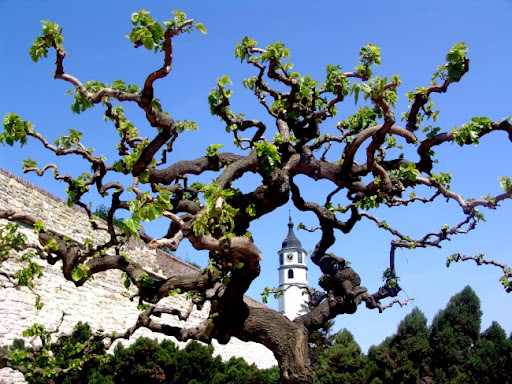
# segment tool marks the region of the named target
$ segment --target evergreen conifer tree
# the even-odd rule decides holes
[[[466,286],[461,292],[453,296],[449,301],[445,309],[438,312],[438,314],[434,317],[430,333],[430,347],[432,351],[432,368],[437,382],[449,382],[456,379],[458,376],[463,374],[463,366],[469,354],[471,347],[477,342],[480,330],[482,312],[480,308],[480,300],[471,287]]]
[[[369,380],[373,383],[407,383],[416,384],[418,380],[429,375],[430,348],[429,345],[429,330],[427,326],[427,318],[418,308],[414,308],[398,325],[396,334],[388,338],[377,347],[372,346],[368,354],[368,363],[366,369]]]
[[[512,382],[512,340],[507,339],[506,333],[499,323],[493,322],[490,327],[483,332],[476,344],[466,365],[469,379],[473,382],[481,384],[503,384]]]
[[[364,372],[364,368],[366,364],[366,359],[359,346],[355,340],[351,332],[345,328],[336,334],[333,345],[324,352],[319,358],[315,378],[315,383],[322,384],[349,383],[366,383]]]

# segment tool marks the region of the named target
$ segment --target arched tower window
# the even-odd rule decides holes
[[[282,253],[280,256],[280,265],[283,265],[284,258]]]
[[[298,255],[298,263],[302,263],[303,261],[303,257],[302,252],[299,252]]]
[[[293,270],[289,269],[291,270],[288,270],[288,277],[289,279],[293,279],[294,278],[294,274]]]

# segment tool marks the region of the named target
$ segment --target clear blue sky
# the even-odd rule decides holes
[[[397,116],[406,108],[405,93],[417,86],[426,86],[437,65],[441,64],[448,49],[456,42],[463,41],[469,46],[470,71],[460,83],[453,85],[445,95],[436,95],[434,99],[441,111],[439,123],[443,129],[459,126],[474,116],[487,116],[496,121],[511,114],[512,63],[512,1],[435,1],[257,1],[89,1],[85,2],[0,0],[1,28],[0,40],[2,44],[0,114],[15,112],[34,123],[38,130],[53,140],[71,128],[84,131],[86,144],[109,156],[116,134],[110,125],[103,122],[101,108],[72,116],[69,96],[63,95],[70,85],[53,79],[55,55],[35,65],[27,54],[30,44],[40,32],[40,20],[51,20],[63,27],[66,51],[65,70],[81,79],[108,82],[118,79],[141,85],[146,75],[161,64],[161,58],[141,48],[135,50],[124,36],[130,31],[130,14],[143,7],[161,22],[170,18],[172,10],[179,9],[206,26],[208,34],[193,33],[176,38],[173,73],[156,87],[157,96],[174,118],[197,121],[199,131],[186,133],[176,144],[173,159],[200,157],[210,143],[225,143],[228,150],[233,139],[225,134],[223,124],[208,112],[207,95],[221,75],[228,74],[234,82],[233,110],[261,119],[263,114],[254,97],[245,93],[240,84],[241,79],[255,75],[249,66],[240,64],[233,56],[234,44],[248,34],[262,46],[280,40],[290,47],[296,70],[322,81],[326,65],[333,62],[350,71],[356,63],[359,48],[369,42],[382,46],[382,65],[376,72],[381,76],[401,75],[403,82],[398,91],[402,99]],[[512,265],[510,231],[512,204],[506,201],[497,211],[485,212],[487,221],[470,234],[454,239],[443,248],[398,252],[397,269],[404,291],[400,298],[414,297],[416,304],[431,321],[436,312],[445,306],[449,298],[470,284],[482,301],[483,316],[482,331],[495,319],[510,333],[512,329],[511,296],[506,294],[498,281],[500,274],[496,268],[457,263],[447,270],[444,259],[453,252],[484,253],[490,257]],[[438,171],[453,172],[452,188],[468,197],[500,193],[497,177],[512,174],[509,157],[511,144],[503,133],[483,139],[478,148],[463,148],[449,144],[437,151],[439,160]],[[390,236],[370,223],[361,222],[349,235],[338,234],[333,252],[350,260],[371,292],[381,285],[382,271],[387,267]],[[289,204],[255,223],[251,230],[264,256],[261,275],[248,293],[257,299],[264,286],[277,286],[278,251],[287,232],[288,208],[292,210],[293,221],[316,226],[313,215],[301,214]],[[413,307],[387,309],[383,314],[361,307],[354,315],[338,317],[334,329],[348,328],[364,350],[395,332],[398,323]],[[461,220],[459,209],[451,203],[389,211],[382,209],[374,214],[405,232],[419,236],[446,223],[453,225]],[[37,144],[22,148],[0,147],[0,166],[64,198],[64,185],[52,181],[50,174],[42,178],[21,174],[21,160],[29,155],[41,163],[59,162]],[[302,181],[306,197],[324,195],[331,190],[328,183]],[[65,159],[62,169],[75,175],[82,172],[78,159]],[[318,239],[317,235],[299,232],[304,249],[312,249]],[[128,109],[129,117],[141,129],[147,129],[142,114],[134,109]],[[190,247],[177,252],[178,256],[195,260],[196,255]],[[343,117],[354,109],[350,99],[339,108]],[[315,266],[310,265],[310,282],[314,287],[319,276]],[[242,189],[250,187],[249,179],[239,185]],[[94,205],[102,202],[93,198]]]

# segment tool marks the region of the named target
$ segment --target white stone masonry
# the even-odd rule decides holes
[[[60,263],[53,266],[43,263],[44,276],[36,281],[36,288],[45,304],[40,312],[34,308],[35,296],[25,287],[0,289],[0,346],[9,346],[14,339],[21,337],[22,331],[35,323],[44,324],[50,331],[55,328],[63,312],[67,314],[60,330],[68,333],[78,321],[86,322],[95,330],[101,329],[107,332],[122,332],[135,323],[139,313],[136,302],[128,300],[129,293],[124,289],[120,271],[107,271],[95,276],[94,280],[78,287],[63,278]],[[86,213],[75,207],[68,207],[64,201],[5,171],[0,168],[0,208],[9,208],[31,213],[42,218],[46,226],[62,233],[75,240],[82,241],[86,238],[98,239],[98,231],[92,231]],[[255,343],[246,343],[234,338],[226,345],[220,345],[214,341],[215,354],[226,360],[232,357],[243,357],[249,364],[254,363],[260,368],[268,368],[277,364],[272,352],[262,345]],[[190,272],[195,268],[163,252],[144,247],[137,243],[130,252],[131,257],[143,262],[144,267],[150,272],[162,275]],[[0,382],[11,383],[26,383],[20,372],[5,368],[0,370]],[[187,323],[188,327],[197,325],[208,316],[208,305],[201,312],[194,309]],[[168,299],[168,304],[186,310],[190,303],[182,294]],[[130,342],[141,336],[162,340],[164,336],[140,328],[131,338]],[[162,317],[161,321],[171,325],[181,323],[176,317],[167,315]],[[24,232],[35,242],[35,236],[30,228],[24,228]],[[247,297],[249,305],[263,305]],[[4,263],[3,268],[16,269],[15,265]],[[170,339],[178,345],[185,345],[174,339]]]

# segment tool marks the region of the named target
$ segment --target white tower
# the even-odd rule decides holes
[[[279,258],[279,289],[284,291],[283,295],[279,296],[278,301],[278,310],[292,320],[297,316],[305,313],[304,306],[307,302],[308,295],[303,295],[304,289],[308,285],[307,274],[306,253],[302,247],[300,242],[294,233],[292,220],[290,215],[288,225],[289,229],[288,234],[282,244],[282,249],[278,252]]]

